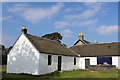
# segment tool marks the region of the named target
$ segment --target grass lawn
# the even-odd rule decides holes
[[[46,75],[42,76],[36,76],[25,74],[10,74],[6,73],[6,66],[4,65],[2,69],[3,70],[0,70],[3,74],[3,76],[2,74],[3,78],[32,78],[36,79],[41,78],[118,78],[118,73],[120,70],[117,70],[113,72],[105,71],[97,72],[93,72],[85,70],[79,70],[65,71],[62,72],[56,71],[51,74]]]

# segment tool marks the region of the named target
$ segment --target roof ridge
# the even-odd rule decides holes
[[[110,43],[101,43],[93,44],[95,43],[91,44],[81,45],[72,45],[75,46],[82,46],[93,45],[100,45],[111,44],[115,44],[120,43],[120,42],[112,42]],[[71,45],[71,47],[72,47],[72,46]]]

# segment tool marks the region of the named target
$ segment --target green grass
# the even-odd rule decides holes
[[[113,72],[105,71],[97,72],[93,72],[85,70],[79,70],[65,71],[62,72],[56,71],[51,74],[39,76],[35,76],[27,74],[10,74],[6,73],[6,66],[4,65],[2,70],[0,70],[3,74],[3,78],[32,78],[36,79],[41,78],[118,78],[118,73],[120,70],[117,70]]]
[[[2,65],[4,66],[0,66],[0,72],[6,71],[6,65]]]

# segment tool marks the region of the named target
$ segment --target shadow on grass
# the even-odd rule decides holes
[[[5,79],[9,80],[13,80],[13,78],[16,79],[21,79],[21,78],[25,80],[28,79],[32,80],[31,79],[33,80],[34,78],[35,80],[38,79],[47,79],[56,78],[60,77],[60,72],[58,71],[56,71],[50,74],[42,75],[38,75],[24,74],[25,73],[20,74],[8,73],[7,74],[4,70],[2,73],[2,78]]]
[[[41,75],[35,76],[37,75],[33,76],[36,77],[40,78],[38,77],[43,78],[56,78],[60,77],[60,71],[57,71],[53,72],[51,74]]]

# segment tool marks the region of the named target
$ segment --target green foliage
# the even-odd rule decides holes
[[[2,54],[2,59],[1,58],[2,62],[2,65],[6,65],[7,63],[7,54],[3,54],[5,55]]]
[[[5,54],[8,54],[12,48],[13,46],[8,47],[10,48],[6,48]]]
[[[6,50],[4,45],[0,45],[0,52],[1,50],[3,55]]]
[[[61,33],[55,32],[50,34],[45,34],[45,35],[41,37],[45,38],[58,41],[59,42],[61,42],[62,38],[63,37],[59,34]]]

